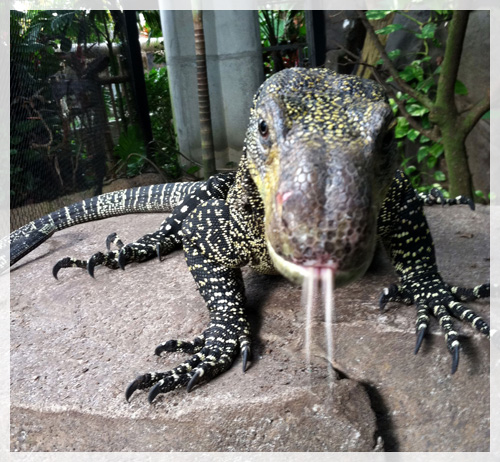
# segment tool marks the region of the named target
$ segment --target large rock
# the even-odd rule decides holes
[[[331,381],[321,350],[323,330],[317,330],[312,369],[308,370],[304,353],[305,314],[301,306],[301,290],[281,278],[259,276],[245,270],[248,301],[254,335],[253,364],[243,375],[240,360],[225,374],[187,394],[183,389],[160,396],[149,406],[144,392],[136,392],[128,404],[123,397],[126,385],[141,372],[165,370],[178,364],[186,356],[176,353],[159,358],[153,355],[155,346],[170,338],[190,339],[205,329],[209,317],[180,252],[159,261],[128,265],[125,271],[96,268],[95,281],[80,269],[61,270],[58,282],[51,277],[52,264],[66,255],[85,257],[104,247],[106,235],[116,230],[126,243],[157,227],[162,218],[158,215],[134,215],[81,225],[59,232],[11,269],[11,450],[24,451],[368,451],[384,449],[407,451],[487,451],[489,447],[489,342],[468,326],[459,325],[463,347],[458,373],[450,375],[451,359],[435,322],[420,354],[413,356],[415,308],[390,304],[382,314],[377,307],[381,289],[396,280],[390,268],[383,259],[359,282],[335,291],[334,360],[341,379]],[[473,213],[467,207],[433,208],[428,209],[442,275],[449,282],[470,286],[489,280],[489,209],[481,206]],[[489,321],[487,302],[470,303]]]

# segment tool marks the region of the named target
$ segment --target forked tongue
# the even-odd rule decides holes
[[[302,304],[305,308],[306,313],[305,334],[305,350],[306,362],[308,371],[312,371],[312,355],[321,357],[325,360],[328,373],[328,385],[331,390],[335,380],[335,372],[333,368],[334,360],[333,324],[334,318],[334,283],[335,269],[331,267],[311,267],[307,269],[307,275],[303,278],[302,295]],[[322,342],[320,333],[322,323],[324,327],[324,341]],[[321,294],[320,298],[317,297],[319,290]]]

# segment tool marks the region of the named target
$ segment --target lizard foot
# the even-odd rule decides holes
[[[66,257],[58,261],[54,266],[52,272],[53,275],[57,280],[59,271],[63,268],[77,267],[78,268],[87,269],[90,276],[94,277],[94,268],[97,266],[103,265],[113,269],[117,269],[116,257],[118,253],[115,251],[111,251],[106,254],[98,252],[90,257],[89,260],[81,260],[70,257]]]
[[[471,210],[475,210],[475,204],[471,198],[464,196],[458,196],[454,198],[445,198],[442,191],[437,188],[432,188],[429,193],[430,194],[419,193],[419,196],[423,203],[427,205],[433,205],[437,204],[446,205],[455,205],[460,204],[469,206]]]
[[[111,269],[125,269],[125,265],[132,262],[141,262],[159,254],[159,243],[154,246],[150,246],[140,243],[133,243],[124,245],[122,241],[118,238],[116,233],[111,233],[106,240],[107,253],[97,252],[91,256],[88,260],[81,260],[70,257],[63,258],[54,265],[52,273],[55,278],[58,279],[58,273],[63,268],[75,267],[79,268],[86,269],[91,277],[94,277],[94,271],[96,266],[104,266]],[[118,250],[110,250],[112,243],[116,246]]]
[[[415,303],[417,307],[416,332],[417,336],[415,354],[418,353],[429,324],[430,315],[435,317],[444,333],[447,346],[452,356],[452,363],[451,374],[455,373],[458,366],[460,344],[458,338],[458,333],[454,330],[452,316],[472,325],[477,330],[489,338],[489,325],[478,315],[472,310],[459,303],[489,297],[490,288],[488,284],[483,284],[471,289],[451,286],[443,282],[439,275],[435,274],[418,280],[408,280],[400,285],[392,285],[384,291],[380,299],[380,307],[383,308],[387,302],[393,301],[402,302],[408,304]]]
[[[166,372],[150,373],[138,376],[126,389],[125,396],[127,402],[135,391],[150,388],[148,400],[151,404],[158,394],[168,392],[181,387],[185,387],[189,393],[194,386],[202,381],[206,382],[230,368],[239,349],[243,359],[243,371],[246,370],[250,349],[249,329],[245,319],[239,318],[230,323],[227,327],[222,328],[220,322],[212,322],[210,326],[202,335],[198,336],[191,342],[187,341],[170,340],[158,346],[155,351],[158,356],[163,352],[182,352],[192,354],[190,358],[175,368]]]
[[[58,261],[54,266],[52,272],[53,276],[58,280],[58,274],[61,269],[73,267],[87,269],[90,276],[94,277],[94,270],[96,266],[100,266],[102,265],[112,269],[117,269],[118,267],[117,259],[119,250],[123,247],[123,242],[118,238],[116,233],[112,233],[107,237],[106,242],[107,254],[100,252],[95,253],[87,260],[81,260],[70,257],[66,257]],[[118,251],[110,251],[111,244],[117,245]]]

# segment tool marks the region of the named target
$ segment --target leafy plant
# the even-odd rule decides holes
[[[105,66],[103,59],[87,60],[86,51],[107,37],[111,40],[108,24],[112,22],[110,12],[102,11],[31,10],[26,12],[10,11],[11,60],[11,184],[12,208],[27,202],[37,202],[53,198],[65,193],[88,188],[105,174],[96,152],[105,155],[103,149],[97,149],[95,126],[100,126],[95,103],[95,90],[85,74],[97,75],[101,66]],[[93,97],[89,97],[91,86]]]
[[[148,102],[151,113],[151,123],[153,135],[156,144],[154,152],[154,162],[164,170],[169,178],[175,179],[180,177],[182,172],[178,157],[175,133],[173,123],[173,118],[168,79],[167,69],[163,67],[158,69],[152,69],[145,74],[146,90],[148,97]]]
[[[120,135],[118,142],[115,146],[114,149],[115,154],[120,158],[120,164],[118,168],[126,167],[127,176],[132,177],[141,173],[145,163],[146,153],[143,136],[140,129],[137,125],[133,125],[128,128],[128,130]]]
[[[279,45],[302,43],[306,43],[305,12],[300,10],[259,10],[259,19],[261,43],[264,48],[269,47],[275,47]],[[264,52],[264,64],[266,77],[283,69],[289,67],[293,67],[298,65],[298,50],[292,48],[284,51],[274,50]]]
[[[465,139],[479,119],[489,111],[489,99],[488,95],[463,112],[459,112],[456,106],[456,98],[467,94],[466,86],[456,78],[469,14],[465,11],[430,11],[427,21],[420,21],[409,14],[399,11],[398,13],[408,18],[414,27],[406,27],[401,24],[389,24],[375,32],[369,21],[383,18],[393,11],[384,10],[368,12],[360,15],[369,36],[373,41],[381,56],[377,72],[379,79],[385,81],[385,85],[392,97],[391,102],[394,110],[399,113],[396,137],[402,141],[418,142],[420,146],[414,158],[403,158],[403,167],[419,190],[428,190],[436,183],[448,181],[451,196],[462,194],[472,197],[472,183],[465,150]],[[390,34],[398,31],[411,34],[420,41],[421,46],[411,62],[402,69],[395,69],[394,60],[403,54],[401,49],[387,54],[376,36]],[[443,47],[437,37],[437,32],[444,24],[448,24],[448,35],[445,48],[437,59],[431,51]],[[441,158],[445,158],[449,178],[438,168]],[[396,86],[400,91],[393,91]]]

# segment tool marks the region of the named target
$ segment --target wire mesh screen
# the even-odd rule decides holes
[[[11,11],[11,107],[11,230],[61,207],[86,197],[101,193],[105,178],[116,176],[124,161],[128,167],[146,154],[143,135],[137,125],[134,94],[128,75],[127,41],[123,13],[116,11],[37,11],[23,12]]]

